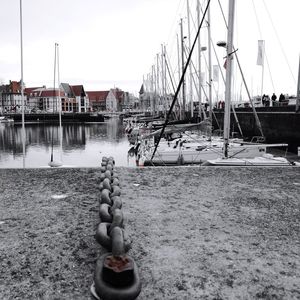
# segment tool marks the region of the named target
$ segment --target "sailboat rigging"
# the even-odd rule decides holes
[[[194,48],[198,38],[199,33],[200,35],[200,30],[204,21],[204,19],[208,10],[210,2],[210,0],[208,0],[202,19],[199,25],[199,27],[195,38],[186,63],[181,76],[179,83],[172,102],[166,117],[166,119],[161,131],[159,138],[155,146],[154,150],[152,154],[151,160],[153,159],[160,141],[164,133],[164,131],[168,123],[168,121],[176,101],[182,84],[183,84],[185,74],[189,65],[192,55]]]

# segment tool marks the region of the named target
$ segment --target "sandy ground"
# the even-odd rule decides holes
[[[125,216],[125,229],[133,241],[132,249],[129,253],[137,263],[143,286],[139,299],[215,299],[300,299],[300,168],[240,168],[184,167],[164,168],[114,168],[119,176],[122,188],[123,212]],[[89,289],[93,279],[96,259],[105,252],[96,242],[94,236],[98,222],[99,169],[0,169],[0,262],[0,299],[92,299]]]

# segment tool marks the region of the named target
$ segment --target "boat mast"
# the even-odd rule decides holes
[[[165,55],[164,46],[165,45],[161,44],[161,77],[162,91],[162,95],[164,111],[165,116],[166,116],[167,110],[167,105],[166,88],[166,82],[165,59]]]
[[[150,99],[151,115],[155,116],[154,100],[154,67],[152,64],[151,71],[151,92]]]
[[[160,77],[159,72],[160,72],[159,67],[159,54],[156,54],[156,79],[157,85],[156,83],[157,89],[157,101],[158,111],[160,115],[161,103],[160,90],[160,86],[159,82],[160,80],[159,75]]]
[[[154,88],[154,101],[153,105],[154,111],[154,115],[156,114],[157,108],[157,87],[156,74],[156,70],[155,65],[152,66],[153,70],[153,74]]]
[[[57,72],[58,88],[58,104],[59,108],[58,106],[59,118],[59,123],[60,129],[62,124],[61,117],[61,112],[62,108],[61,105],[60,101],[61,103],[60,90],[60,85],[59,68],[59,50],[58,46],[59,47],[58,43],[56,43],[57,57]]]
[[[21,81],[20,79],[21,92],[22,112],[22,134],[23,154],[23,168],[25,168],[25,140],[26,138],[25,133],[26,135],[25,128],[25,105],[24,92],[23,73],[23,39],[22,20],[22,0],[20,0],[20,38],[21,58]]]
[[[176,35],[177,39],[177,51],[178,67],[178,82],[180,81],[181,75],[180,68],[181,70],[180,57],[180,52],[179,39],[178,34]],[[180,119],[181,120],[183,120],[182,105],[183,105],[181,100],[178,94],[179,111]]]
[[[56,81],[56,53],[57,55],[56,46],[56,42],[55,44],[55,48],[54,65],[54,73],[53,90],[53,105],[52,105],[53,113],[54,115],[54,105],[56,97],[55,85]],[[53,163],[53,159],[54,143],[54,127],[52,124],[52,131],[51,148],[51,152],[50,163]]]
[[[210,8],[209,6],[207,13],[207,21],[208,39],[208,78],[208,88],[209,88],[208,92],[209,100],[208,98],[209,104],[209,119],[212,125],[212,75],[211,48],[211,23],[210,12]],[[211,130],[209,134],[209,139],[211,139]]]
[[[299,112],[300,106],[300,55],[299,57],[299,61],[298,76],[297,92],[296,107],[296,112]]]
[[[225,96],[225,101],[224,124],[224,154],[225,158],[228,158],[228,150],[230,130],[230,122],[231,100],[231,96],[232,74],[232,69],[233,47],[233,36],[234,22],[234,18],[235,0],[229,0],[228,24],[227,38],[226,57],[226,73]]]
[[[60,142],[60,146],[61,162],[62,160],[62,142],[63,138],[62,125],[62,103],[60,93],[60,78],[59,61],[59,45],[60,44],[56,43],[57,55],[57,70],[58,88],[58,103],[59,109],[58,107],[59,115],[59,126]]]
[[[260,40],[258,41],[259,45],[259,48],[261,52],[261,54],[259,51],[259,55],[257,63],[259,65],[261,65],[261,97],[261,102],[262,100],[263,95],[264,77],[264,65],[265,47],[265,42],[264,40]]]
[[[164,45],[165,60],[166,82],[166,89],[167,93],[169,90],[170,96],[173,92],[175,94],[176,89],[174,84],[175,80],[173,69],[172,71],[171,66],[167,51],[166,50],[166,46]],[[180,120],[180,116],[178,116],[178,112],[175,108],[174,112],[174,116],[176,120]],[[169,107],[170,105],[171,99],[167,97],[168,105]],[[169,78],[169,85],[167,79],[168,78]],[[166,76],[168,75],[168,77]],[[177,102],[178,104],[178,101]]]
[[[198,38],[198,66],[199,72],[198,81],[199,89],[198,87],[199,101],[199,113],[198,117],[201,118],[201,114],[202,98],[202,92],[201,88],[202,84],[201,76],[202,78],[201,69],[201,37],[199,33]],[[201,22],[200,15],[200,4],[199,0],[197,0],[197,15],[198,27],[200,23]]]
[[[191,104],[190,103],[191,114],[191,118],[193,118],[193,96],[192,79],[192,66],[190,63],[189,68],[189,96]],[[190,25],[190,13],[189,0],[187,0],[187,11],[188,29],[188,37],[189,49],[191,49],[191,42]]]
[[[56,93],[55,89],[56,85],[55,86],[56,82],[56,53],[57,55],[56,46],[56,42],[55,44],[55,49],[54,64],[54,74],[53,89],[53,114],[54,112],[54,106],[55,108],[54,103],[55,103],[54,99],[56,99]]]
[[[184,45],[183,28],[183,22],[182,17],[180,21],[181,39],[181,64],[183,77],[182,88],[182,101],[183,99],[182,108],[182,118],[184,121],[185,117],[186,102],[185,93],[185,87],[184,70],[185,66],[184,61]]]

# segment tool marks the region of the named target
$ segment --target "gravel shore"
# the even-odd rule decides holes
[[[199,167],[115,168],[121,182],[125,229],[133,241],[129,254],[137,263],[142,283],[142,290],[138,300],[197,299],[300,299],[300,168],[216,168]],[[91,299],[90,290],[97,258],[105,251],[96,242],[94,236],[99,219],[98,208],[100,173],[98,168],[84,169],[0,169],[1,192],[0,197],[0,299]]]

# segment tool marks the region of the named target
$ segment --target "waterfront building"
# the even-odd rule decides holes
[[[106,110],[109,111],[113,112],[122,111],[122,107],[124,102],[125,94],[123,91],[117,88],[113,88],[115,89],[111,89],[108,94],[106,100]]]
[[[88,96],[84,89],[83,85],[73,85],[75,86],[70,86],[76,101],[76,105],[78,106],[78,112],[86,112],[90,110],[89,101]]]
[[[132,94],[127,92],[124,92],[124,99],[122,105],[122,110],[124,111],[133,109],[138,108],[139,100],[139,99]]]
[[[90,104],[90,109],[91,107],[92,111],[105,111],[106,109],[106,103],[107,95],[108,95],[110,91],[87,91],[88,96]]]
[[[46,88],[46,86],[24,88],[25,112],[58,112],[59,98],[61,102],[61,111],[67,113],[97,111],[101,111],[120,112],[136,108],[138,99],[133,95],[118,88],[114,88],[106,91],[92,91],[86,92],[83,85],[71,85],[68,83],[61,83],[59,88]],[[0,85],[0,113],[9,112],[21,112],[22,108],[22,102],[20,82],[14,81],[10,81],[9,85]]]
[[[150,89],[144,84],[142,84],[139,93],[139,105],[141,110],[146,111],[157,112],[162,113],[168,111],[172,102],[173,98],[174,95],[170,94],[161,95]],[[176,115],[179,108],[178,103],[174,109],[176,111]]]
[[[46,88],[44,85],[44,87],[33,89],[35,88],[29,88],[25,89],[27,97],[27,109],[32,112],[58,112],[59,110],[59,95],[62,103],[65,101],[64,93],[62,90],[50,88]]]
[[[125,92],[118,88],[114,88],[107,91],[89,91],[87,92],[92,110],[95,111],[108,111],[112,112],[123,111],[135,108],[136,98],[131,93]]]
[[[22,108],[21,83],[17,81],[10,81],[9,84],[0,86],[0,113],[11,112],[20,112]],[[26,102],[25,105],[26,107]]]
[[[145,111],[150,110],[151,106],[151,96],[149,92],[148,93],[144,87],[144,84],[142,84],[142,85],[139,92],[140,108]]]
[[[64,98],[66,98],[62,102],[63,111],[70,112],[86,112],[90,111],[90,107],[88,94],[85,91],[83,85],[71,85],[67,83],[61,83],[60,86],[64,93]]]

